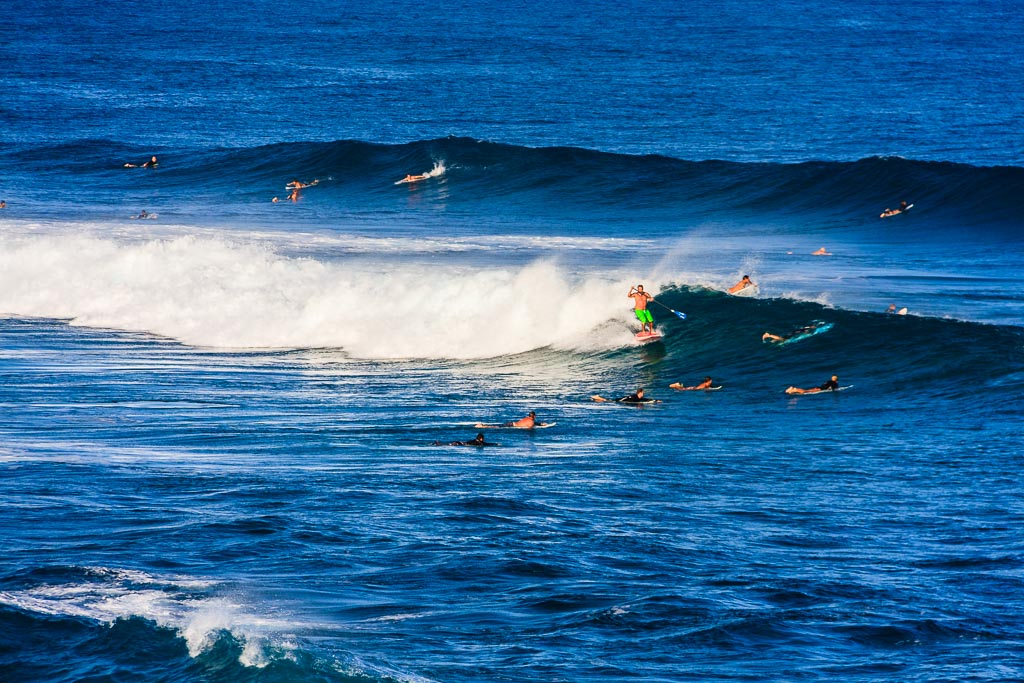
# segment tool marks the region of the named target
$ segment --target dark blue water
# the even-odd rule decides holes
[[[1016,5],[666,3],[541,7],[530,3],[418,5],[369,3],[229,4],[43,2],[21,9],[0,46],[0,345],[0,681],[681,681],[685,680],[1012,681],[1024,679],[1023,614],[1024,302],[1019,283],[1024,232],[1024,48]],[[652,310],[665,342],[637,347],[628,289],[640,281],[658,297]],[[491,448],[439,446],[534,410],[551,429],[486,431]],[[828,332],[780,348],[761,341],[764,331],[784,334],[818,319],[834,324]],[[589,400],[640,388],[662,402],[637,408]],[[790,397],[786,386],[814,387],[835,374],[846,391]],[[759,285],[756,297],[729,297],[724,291],[746,273]],[[678,393],[709,374],[721,391]],[[289,202],[286,182],[319,180]],[[915,207],[899,217],[878,216],[904,199]],[[158,155],[157,169],[123,168]]]

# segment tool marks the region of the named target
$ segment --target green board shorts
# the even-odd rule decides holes
[[[645,309],[635,309],[635,314],[638,320],[642,323],[653,323],[653,319],[649,310]]]

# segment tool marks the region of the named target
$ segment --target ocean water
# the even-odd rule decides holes
[[[517,681],[1015,681],[1024,679],[1024,429],[1024,262],[1024,36],[1017,3],[694,3],[592,3],[584,8],[517,2],[399,3],[114,3],[63,1],[21,7],[0,47],[0,377],[0,681],[332,682]],[[664,342],[638,347],[628,289],[642,282]],[[534,410],[548,430],[487,429],[485,449],[445,445]],[[780,348],[761,341],[764,331],[784,334],[816,320],[834,323],[830,331]],[[847,391],[793,397],[785,388],[817,386],[834,374]],[[658,403],[635,407],[589,399],[625,396],[642,386]],[[759,284],[754,298],[725,294],[744,273]],[[721,390],[678,392],[708,375]],[[319,181],[290,202],[286,183]],[[903,199],[915,205],[903,216],[878,217]],[[158,155],[158,168],[124,168]]]

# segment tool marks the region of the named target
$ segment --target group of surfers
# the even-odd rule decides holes
[[[645,291],[642,283],[631,287],[627,296],[634,300],[634,315],[641,324],[641,331],[654,334],[654,321],[647,304],[654,302],[654,298],[650,293]],[[644,388],[640,387],[633,393],[617,399],[609,399],[597,394],[590,397],[592,401],[601,403],[610,402],[637,405],[660,403],[660,400],[646,397]],[[530,411],[527,416],[518,420],[495,424],[476,423],[475,428],[497,428],[532,429],[549,425],[545,423],[537,423],[535,411]],[[790,386],[784,391],[788,394],[811,394],[839,390],[838,375],[833,375],[820,386],[805,388]],[[708,391],[716,388],[711,376],[705,376],[702,381],[692,386],[686,386],[678,382],[670,384],[669,388],[681,391]],[[455,441],[444,443],[436,441],[431,445],[440,446],[493,446],[497,444],[486,441],[483,433],[479,432],[474,439],[466,441]],[[783,341],[796,335],[811,332],[824,323],[815,323],[795,330],[789,335],[784,336],[776,335],[766,332],[761,338],[765,341]],[[742,288],[755,285],[746,274],[734,287],[730,288],[730,292],[738,291]]]

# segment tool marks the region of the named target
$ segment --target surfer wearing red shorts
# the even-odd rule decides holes
[[[645,292],[642,283],[630,288],[628,297],[634,299],[634,312],[637,318],[641,323],[641,334],[649,330],[652,335],[654,332],[654,327],[652,315],[647,308],[647,303],[654,299],[649,293]]]

